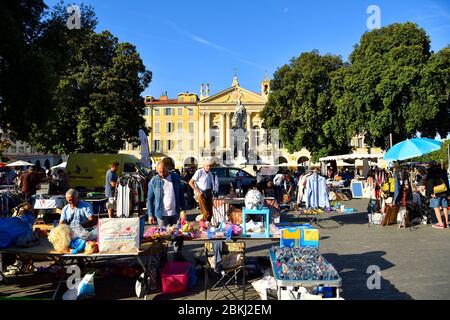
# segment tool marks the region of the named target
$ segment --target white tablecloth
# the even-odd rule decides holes
[[[38,209],[42,210],[49,209],[54,209],[58,208],[61,209],[66,205],[66,201],[64,197],[53,197],[49,199],[36,199],[35,206],[34,204],[34,209]]]

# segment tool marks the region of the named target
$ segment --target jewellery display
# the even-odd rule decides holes
[[[334,267],[321,256],[316,248],[306,247],[304,248],[272,247],[272,251],[274,252],[276,259],[276,265],[279,276],[280,279],[291,280],[304,280],[311,281],[320,280],[329,281],[338,280],[339,276]]]

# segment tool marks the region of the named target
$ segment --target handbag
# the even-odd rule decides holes
[[[381,188],[383,192],[387,193],[391,192],[391,193],[395,192],[395,178],[391,177],[389,179],[381,185]]]
[[[433,191],[434,194],[439,194],[447,192],[447,188],[446,184],[441,180],[443,179],[440,179],[442,183],[436,186],[434,186]]]

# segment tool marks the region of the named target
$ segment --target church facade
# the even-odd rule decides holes
[[[193,93],[180,93],[176,99],[170,99],[164,94],[158,99],[148,96],[145,101],[146,110],[144,115],[149,132],[149,145],[153,163],[165,157],[169,157],[173,159],[177,168],[201,166],[206,159],[212,159],[215,163],[224,165],[242,167],[258,165],[275,165],[280,164],[291,167],[309,165],[310,153],[305,149],[292,154],[287,151],[279,140],[277,130],[267,130],[262,127],[263,120],[260,114],[266,103],[270,89],[270,80],[266,77],[261,83],[261,92],[255,93],[240,86],[237,76],[234,76],[231,86],[213,95],[209,95],[209,84],[201,85],[199,97]],[[122,152],[139,154],[139,146],[134,147],[127,144]]]

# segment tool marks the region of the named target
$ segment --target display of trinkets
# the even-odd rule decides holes
[[[272,247],[272,251],[274,252],[276,260],[276,265],[280,279],[291,280],[300,280],[315,281],[319,280],[329,281],[338,280],[339,276],[334,267],[321,256],[316,248],[305,247],[305,248]]]

